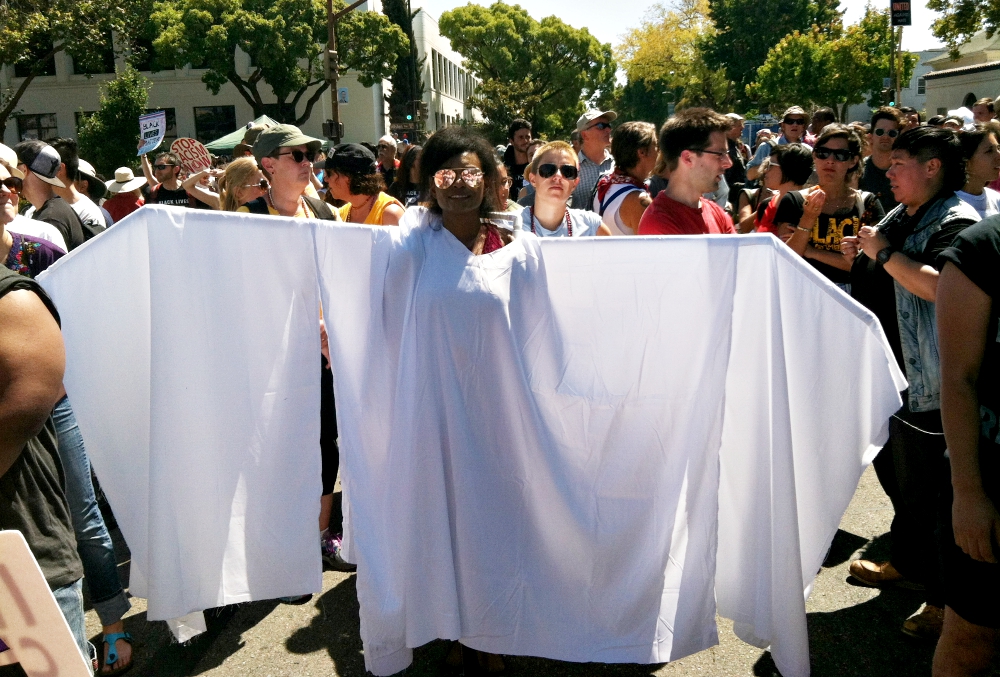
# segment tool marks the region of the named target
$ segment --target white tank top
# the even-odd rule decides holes
[[[600,215],[604,224],[611,230],[613,236],[634,235],[635,233],[623,223],[619,215],[619,211],[623,201],[627,195],[634,191],[642,191],[642,189],[632,184],[617,184],[610,187],[602,203],[595,193],[593,210]]]

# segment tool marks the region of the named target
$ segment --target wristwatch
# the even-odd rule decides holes
[[[888,261],[892,255],[896,251],[891,245],[887,245],[878,252],[876,256],[876,261],[880,264],[884,266]]]

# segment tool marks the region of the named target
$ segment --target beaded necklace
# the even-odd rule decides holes
[[[303,213],[307,218],[311,217],[311,213],[301,194],[298,199],[298,205],[301,209]],[[267,192],[271,206],[274,207],[275,211],[279,211],[274,200],[271,188],[269,185]]]
[[[569,238],[573,236],[571,216],[568,208],[565,213],[565,219]],[[531,225],[531,231],[534,235],[536,233],[535,224],[535,219],[534,210],[533,206],[530,207]]]
[[[374,200],[376,196],[375,195],[371,195],[362,208],[368,207],[370,212],[370,207]],[[353,212],[354,206],[352,203],[347,216],[346,222],[351,222],[351,217]]]

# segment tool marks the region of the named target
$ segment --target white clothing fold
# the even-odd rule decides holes
[[[876,320],[770,235],[538,239],[526,233],[495,253],[475,258],[423,208],[408,209],[399,229],[148,206],[63,258],[40,279],[62,312],[68,359],[66,384],[92,459],[133,553],[133,593],[149,598],[149,619],[176,618],[221,604],[319,591],[321,576],[316,521],[320,495],[318,309],[322,297],[333,356],[346,517],[345,552],[356,564],[366,666],[376,674],[388,675],[409,665],[412,648],[439,637],[458,639],[479,650],[581,661],[653,663],[674,660],[716,643],[715,605],[746,641],[770,648],[785,677],[809,674],[804,598],[865,465],[887,436],[887,422],[905,385]]]

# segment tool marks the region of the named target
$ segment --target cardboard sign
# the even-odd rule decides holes
[[[159,146],[163,139],[166,131],[167,124],[165,111],[158,111],[156,112],[142,115],[139,119],[140,133],[140,138],[143,144],[138,150],[137,155],[140,156],[154,150]]]
[[[179,156],[185,169],[189,173],[194,173],[211,167],[211,155],[205,146],[200,142],[191,138],[178,138],[171,145],[171,151]]]
[[[55,675],[62,677],[91,677],[92,671],[80,651],[69,627],[37,563],[21,533],[17,531],[0,531],[0,628],[0,673],[23,674],[32,677]]]

